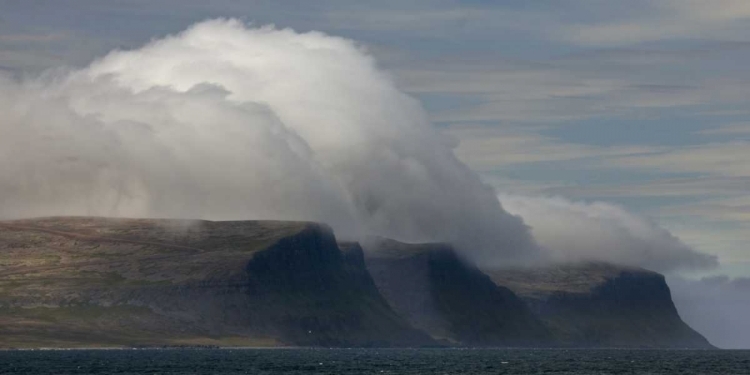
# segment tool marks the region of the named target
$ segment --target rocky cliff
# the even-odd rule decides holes
[[[645,270],[601,264],[523,269],[483,271],[461,259],[448,244],[407,244],[385,239],[366,241],[365,252],[358,243],[339,243],[326,225],[306,222],[255,221],[226,222],[64,217],[0,222],[0,347],[104,347],[181,345],[258,346],[410,346],[439,345],[486,346],[667,347],[710,348],[710,343],[680,320],[662,275]]]
[[[589,263],[574,265],[561,265],[529,269],[485,270],[496,284],[511,289],[525,300],[537,316],[541,318],[563,345],[579,347],[634,347],[683,348],[713,348],[706,339],[682,321],[672,301],[670,292],[663,275],[639,268],[625,267],[602,263]]]
[[[478,346],[554,346],[554,340],[540,320],[536,318],[522,300],[507,288],[495,285],[490,278],[475,267],[461,260],[450,246],[443,244],[406,244],[391,240],[377,239],[366,243],[365,261],[378,289],[398,314],[406,318],[413,326],[430,334],[433,338],[455,345]]]
[[[432,344],[431,340],[394,313],[378,292],[364,265],[361,253],[340,250],[330,229],[315,223],[258,221],[225,222],[83,218],[49,218],[0,223],[0,347],[37,347],[195,345],[262,346],[293,345],[337,346],[383,346]]]

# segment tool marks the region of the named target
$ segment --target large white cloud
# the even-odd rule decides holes
[[[638,266],[653,270],[665,272],[677,270],[702,269],[718,266],[718,259],[714,256],[702,253],[694,249],[651,220],[628,211],[620,206],[601,202],[587,203],[571,201],[560,197],[536,197],[502,194],[498,197],[509,212],[522,216],[531,229],[533,236],[540,244],[548,249],[552,261],[563,262],[603,261],[626,265]]]
[[[35,79],[0,81],[0,216],[6,218],[47,215],[82,215],[188,217],[214,219],[288,219],[325,221],[342,234],[378,234],[405,240],[448,240],[484,260],[497,262],[535,253],[537,248],[521,219],[504,212],[491,189],[481,183],[477,175],[456,159],[446,141],[434,131],[419,103],[397,89],[366,52],[349,40],[312,32],[303,34],[269,27],[250,29],[235,20],[214,20],[196,24],[185,32],[154,41],[137,50],[113,52],[83,69],[64,73],[55,70]]]

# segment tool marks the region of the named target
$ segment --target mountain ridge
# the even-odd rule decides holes
[[[363,246],[355,242],[338,242],[330,226],[313,222],[273,221],[214,221],[159,219],[119,219],[84,217],[53,217],[0,222],[0,347],[31,347],[256,346],[518,346],[526,347],[581,346],[645,347],[644,342],[656,343],[655,347],[710,347],[709,343],[680,320],[661,274],[603,264],[596,269],[561,267],[558,273],[540,270],[483,270],[466,261],[450,245],[438,243],[409,244],[387,239],[368,239]],[[625,340],[611,338],[623,329],[618,324],[648,333]],[[670,338],[665,331],[654,330],[651,320],[664,322],[680,334]],[[632,274],[631,279],[621,277],[624,271]]]

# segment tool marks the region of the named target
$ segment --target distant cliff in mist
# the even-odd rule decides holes
[[[486,273],[462,260],[447,244],[410,245],[384,239],[368,242],[364,251],[358,243],[339,243],[328,226],[305,222],[255,221],[212,222],[202,221],[63,217],[0,222],[0,347],[127,347],[175,345],[264,346],[559,346],[710,347],[708,343],[679,319],[662,276],[648,271],[625,269],[607,265],[539,270],[495,270]]]
[[[487,271],[496,284],[508,287],[524,299],[535,314],[542,319],[562,345],[580,347],[631,347],[654,348],[712,348],[706,339],[682,321],[673,303],[670,292],[663,275],[640,268],[618,266],[605,263],[587,263],[523,269]]]

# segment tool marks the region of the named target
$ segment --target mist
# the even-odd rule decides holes
[[[434,130],[419,102],[400,91],[362,46],[351,41],[315,32],[302,33],[270,26],[251,28],[236,20],[215,19],[199,23],[181,33],[154,40],[139,49],[112,52],[81,69],[55,70],[27,79],[0,78],[0,176],[0,217],[4,219],[57,215],[188,218],[216,220],[243,219],[313,220],[329,223],[340,236],[380,235],[406,241],[448,241],[485,265],[535,257],[541,253],[522,219],[503,210],[493,191],[453,155],[451,143]]]
[[[505,194],[501,194],[499,198],[507,210],[513,214],[520,215],[531,228],[531,232],[540,245],[548,249],[550,261],[568,263],[598,261],[641,267],[651,270],[662,272],[711,269],[718,266],[718,257],[696,250],[650,219],[628,211],[623,207],[603,202],[586,203],[573,201],[559,197],[536,197]]]
[[[708,339],[710,343],[720,348],[750,348],[750,279],[744,278],[731,279],[725,276],[710,277],[696,280],[681,276],[685,271],[712,270],[719,265],[718,258],[693,248],[653,221],[617,205],[603,202],[578,202],[559,197],[541,197],[501,194],[499,198],[510,213],[521,215],[530,227],[533,235],[540,245],[549,250],[547,261],[561,263],[600,261],[639,267],[664,273],[676,308],[684,321]]]
[[[726,276],[709,277],[698,280],[691,280],[674,276],[667,279],[672,292],[674,302],[683,320],[706,337],[715,346],[726,349],[750,349],[750,293],[750,278],[730,278]]]

